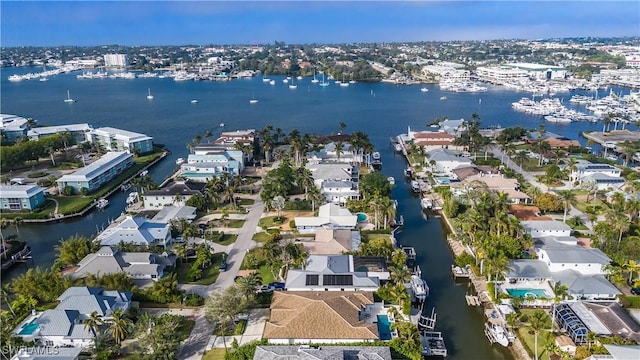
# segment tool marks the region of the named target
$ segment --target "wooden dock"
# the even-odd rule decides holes
[[[482,303],[481,302],[478,296],[469,295],[465,295],[465,297],[466,301],[469,306],[481,306]]]

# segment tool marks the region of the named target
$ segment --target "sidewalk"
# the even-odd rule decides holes
[[[242,335],[228,336],[223,337],[221,336],[212,336],[212,339],[208,345],[206,350],[210,350],[213,348],[220,348],[229,347],[235,338],[239,346],[244,345],[254,341],[261,340],[262,336],[269,314],[269,309],[257,309],[252,311],[248,318],[244,333]]]

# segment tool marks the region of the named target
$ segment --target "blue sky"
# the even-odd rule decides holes
[[[508,39],[532,39],[558,37],[597,36],[640,36],[640,1],[421,1],[399,2],[363,1],[340,2],[336,1],[29,1],[11,1],[1,0],[0,5],[0,40],[3,47],[20,46],[92,45],[117,44],[125,45],[238,44],[271,43],[276,40],[292,43],[328,43],[430,41]]]

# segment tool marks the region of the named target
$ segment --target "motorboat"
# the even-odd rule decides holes
[[[395,151],[398,152],[402,152],[402,145],[398,143],[394,145]]]
[[[199,102],[197,99],[192,99],[190,102],[193,104],[195,104]]]
[[[432,209],[433,205],[433,201],[431,199],[427,198],[422,198],[421,201],[421,205],[422,209],[429,210],[427,209]]]
[[[507,331],[500,325],[487,323],[485,325],[487,332],[487,336],[492,343],[497,343],[505,347],[509,347],[509,339],[507,335]]]
[[[275,85],[276,84],[275,80],[270,80],[269,83],[271,85]]]
[[[395,185],[395,181],[394,177],[391,177],[391,176],[387,178],[387,182],[388,181],[390,185]]]
[[[407,167],[409,168],[404,169],[404,176],[408,178],[411,178],[413,175],[413,169],[411,167]]]
[[[381,157],[379,152],[373,152],[372,154],[372,158],[375,162],[375,160],[380,160]]]
[[[441,95],[440,100],[443,101],[447,100],[447,97],[446,96],[442,96]]]
[[[428,92],[429,91],[428,88],[424,87],[420,89],[422,93],[423,92]]]
[[[258,103],[258,100],[256,99],[253,99],[249,100],[250,105],[251,104],[255,104]]]
[[[184,163],[185,161],[185,159],[181,157],[177,159],[176,159],[175,163],[177,164],[175,165],[180,165]]]
[[[138,198],[138,192],[132,192],[130,193],[129,193],[127,198],[126,200],[126,204],[129,205],[133,204],[133,203],[137,202]]]
[[[411,183],[411,188],[413,192],[418,193],[421,191],[419,182],[415,180],[412,180]]]
[[[410,284],[414,294],[417,300],[421,302],[425,301],[429,293],[429,289],[425,281],[417,275],[412,275]]]
[[[109,204],[109,200],[105,199],[106,198],[102,198],[98,200],[96,206],[97,209],[102,210],[108,206]]]

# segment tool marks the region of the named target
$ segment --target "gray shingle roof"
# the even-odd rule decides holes
[[[546,263],[540,260],[518,259],[520,260],[512,260],[510,264],[510,270],[507,271],[507,276],[511,278],[544,278],[549,279],[551,278],[551,274]]]
[[[602,275],[585,275],[573,270],[565,270],[551,274],[555,282],[560,282],[568,288],[568,293],[575,295],[606,294],[613,294],[611,295],[621,294],[619,290]]]
[[[121,272],[126,272],[130,274],[145,275],[161,275],[164,271],[165,267],[175,265],[175,256],[165,256],[147,252],[121,252],[108,246],[103,246],[98,252],[88,255],[79,263],[79,267],[73,275],[74,278],[81,278],[90,274],[109,274]]]
[[[317,348],[308,348],[297,346],[257,346],[254,358],[256,360],[392,360],[390,347],[374,346],[324,346]]]
[[[532,231],[566,231],[572,229],[568,225],[560,221],[548,220],[543,221],[522,221],[521,224],[525,230],[529,232]]]

